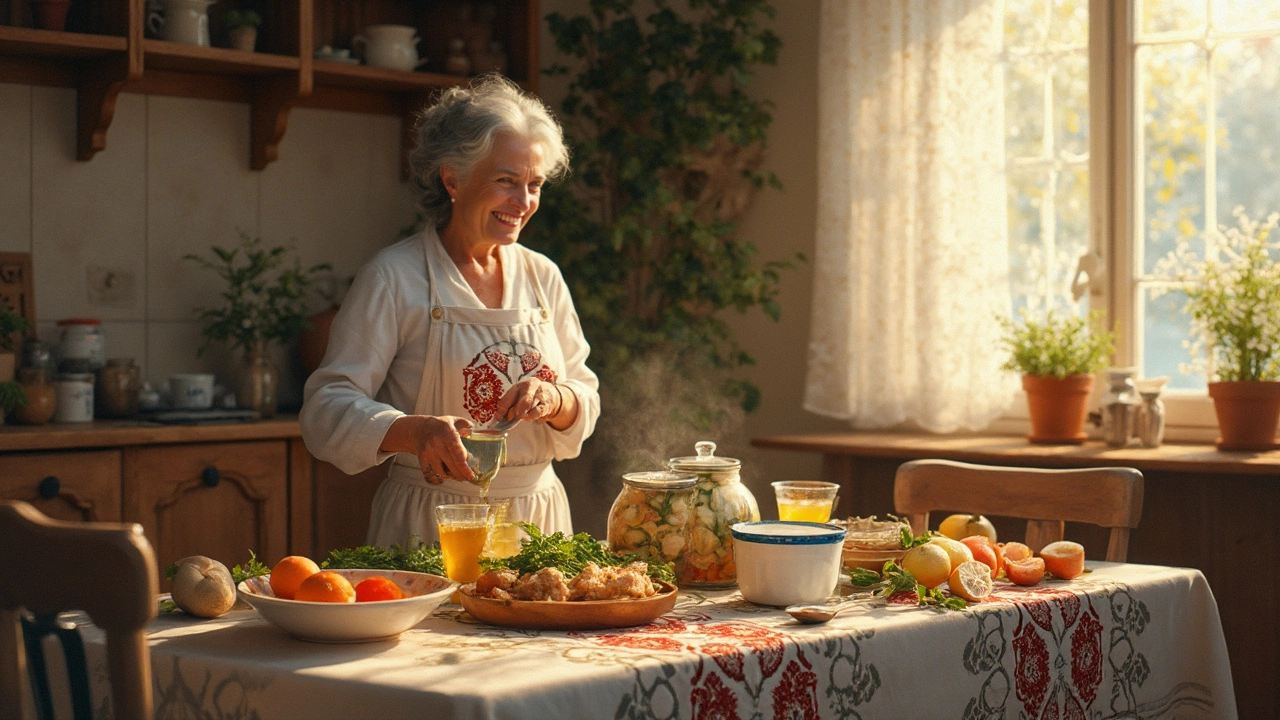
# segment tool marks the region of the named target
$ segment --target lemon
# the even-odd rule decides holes
[[[942,546],[928,543],[909,549],[903,557],[900,566],[915,577],[918,583],[932,589],[946,582],[951,572],[951,560],[949,554]]]
[[[930,544],[935,544],[943,548],[948,554],[950,561],[950,570],[958,567],[961,563],[971,561],[975,559],[970,548],[960,541],[943,536],[935,536],[930,539]]]
[[[997,541],[997,535],[994,526],[988,519],[981,515],[963,514],[952,514],[942,521],[939,526],[939,532],[946,537],[956,540],[961,540],[966,537],[977,535],[988,537],[993,543]]]
[[[977,561],[968,561],[961,564],[953,570],[949,578],[949,588],[953,594],[970,602],[978,602],[988,597],[992,593],[993,585],[990,573],[990,568],[984,563]]]

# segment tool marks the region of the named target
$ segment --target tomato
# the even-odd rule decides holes
[[[403,599],[404,594],[400,587],[393,581],[385,577],[377,576],[364,579],[355,586],[355,598],[357,602],[366,602]]]

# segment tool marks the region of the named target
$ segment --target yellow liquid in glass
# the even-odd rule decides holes
[[[452,580],[462,583],[473,583],[482,573],[479,563],[482,551],[485,546],[489,530],[485,523],[471,525],[463,524],[439,525],[441,549],[447,576]]]
[[[514,523],[498,523],[491,528],[488,535],[488,540],[484,550],[485,557],[502,558],[513,556],[520,552],[520,540],[519,529]]]
[[[830,519],[831,507],[831,500],[808,501],[804,500],[792,501],[778,501],[779,519],[785,521],[802,521],[824,523]]]

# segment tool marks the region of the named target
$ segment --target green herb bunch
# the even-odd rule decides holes
[[[7,352],[14,352],[17,341],[20,336],[19,333],[24,333],[32,327],[29,320],[13,310],[7,302],[0,301],[0,350]]]
[[[366,545],[351,549],[331,550],[326,559],[321,563],[321,567],[327,569],[366,569],[401,570],[439,575],[445,575],[442,553],[438,545],[428,545],[415,539],[407,550],[394,543],[389,549],[374,545]]]
[[[1069,376],[1094,373],[1106,366],[1114,350],[1114,334],[1102,329],[1102,313],[1096,310],[1085,317],[1057,313],[1051,310],[1045,312],[1042,319],[1038,319],[1024,309],[1020,314],[1022,322],[1018,324],[1007,318],[998,318],[1004,330],[1002,344],[1010,354],[1002,369],[1033,376],[1064,378]]]
[[[260,14],[253,10],[244,10],[230,9],[223,16],[223,25],[228,31],[240,28],[258,28],[262,23],[262,18]]]
[[[250,350],[256,345],[273,341],[290,342],[306,328],[306,292],[318,273],[332,269],[328,264],[320,264],[304,269],[296,257],[291,258],[292,248],[284,246],[265,247],[260,238],[252,238],[242,231],[240,245],[229,249],[213,246],[214,260],[190,254],[184,258],[216,273],[227,284],[221,295],[224,301],[221,307],[202,310],[199,315],[206,342],[200,349],[201,353],[214,343],[230,341],[232,346]]]
[[[556,48],[566,59],[547,70],[550,75],[573,75],[560,111],[574,155],[568,181],[546,188],[542,209],[528,228],[529,243],[555,258],[570,285],[585,334],[593,344],[591,363],[607,386],[638,358],[656,352],[692,376],[704,377],[708,368],[728,372],[754,361],[735,341],[721,311],[760,309],[776,322],[780,274],[791,261],[758,262],[754,245],[738,237],[736,224],[759,188],[781,185],[773,174],[760,172],[771,106],[746,92],[756,66],[776,64],[781,41],[764,23],[776,13],[767,0],[651,0],[590,0],[588,14],[571,17],[552,12],[547,18]],[[750,410],[758,401],[758,389],[743,380],[729,379],[721,390]]]
[[[588,533],[578,533],[570,538],[559,532],[548,535],[543,534],[537,526],[530,523],[519,523],[519,527],[529,536],[522,541],[521,551],[517,554],[506,558],[481,558],[481,565],[485,570],[508,568],[521,575],[534,572],[546,567],[557,567],[567,578],[576,577],[589,562],[601,567],[626,565],[635,561],[647,562],[648,575],[655,579],[674,583],[674,571],[672,565],[634,554],[620,555],[613,553]]]
[[[1273,213],[1263,222],[1251,221],[1240,206],[1234,212],[1239,226],[1206,232],[1203,255],[1196,255],[1185,240],[1156,266],[1156,273],[1169,276],[1180,282],[1187,296],[1185,311],[1191,316],[1193,336],[1186,344],[1196,362],[1183,368],[1184,372],[1203,371],[1209,380],[1234,381],[1280,380],[1280,259],[1276,254],[1280,244],[1269,240],[1280,219],[1280,214]]]
[[[892,561],[886,561],[880,573],[862,568],[854,568],[849,571],[851,583],[855,586],[874,591],[874,594],[886,597],[903,592],[915,592],[919,606],[927,606],[947,610],[964,610],[968,603],[962,598],[947,595],[936,589],[931,589],[919,583],[913,575]]]

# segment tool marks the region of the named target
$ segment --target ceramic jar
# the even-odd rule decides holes
[[[57,321],[57,325],[61,330],[59,350],[60,359],[59,368],[60,372],[77,374],[92,373],[105,365],[105,337],[101,329],[100,320],[91,318],[70,318]]]
[[[114,358],[108,360],[105,366],[98,373],[95,388],[95,404],[97,416],[105,418],[129,418],[137,414],[139,409],[139,395],[141,388],[140,368],[132,358]]]
[[[640,555],[655,561],[674,563],[677,578],[683,573],[691,526],[696,507],[696,490],[697,478],[694,474],[663,471],[627,473],[623,477],[623,487],[612,506],[608,518],[607,540],[611,550],[616,553]]]
[[[682,573],[677,573],[677,584],[681,587],[725,588],[737,586],[737,571],[734,557],[732,527],[736,523],[760,520],[760,515],[756,499],[740,479],[740,460],[715,456],[715,442],[701,441],[695,444],[696,456],[669,459],[669,467],[677,472],[694,474],[697,478],[695,497],[695,512],[690,531],[689,547],[685,554]]]
[[[48,423],[54,416],[56,409],[56,389],[49,381],[48,371],[40,368],[23,368],[18,373],[18,380],[25,394],[26,404],[13,410],[13,417],[17,422],[28,425],[42,425]]]
[[[90,373],[65,373],[58,376],[56,384],[56,408],[54,418],[57,423],[78,423],[91,422],[94,418],[94,375]]]
[[[207,47],[211,45],[207,12],[210,5],[215,4],[215,0],[163,0],[164,13],[151,13],[147,19],[147,28],[163,40]]]
[[[404,71],[412,71],[426,61],[420,60],[416,48],[419,39],[416,35],[416,27],[400,25],[370,25],[352,38],[352,47],[358,51],[362,49],[365,65]]]
[[[236,393],[237,407],[254,410],[263,418],[273,417],[277,410],[278,398],[279,373],[266,354],[265,342],[257,341],[249,349]]]

